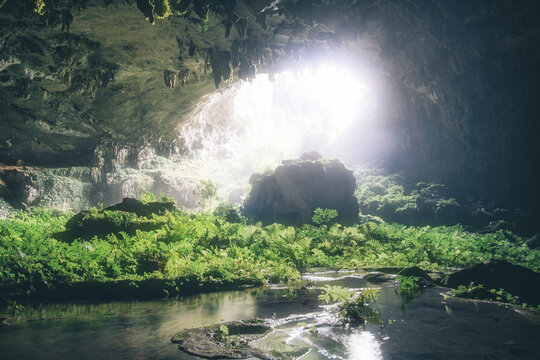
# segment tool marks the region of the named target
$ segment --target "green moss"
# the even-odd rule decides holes
[[[65,174],[52,170],[42,170],[36,174],[38,195],[38,201],[32,204],[34,206],[53,209],[55,210],[77,212],[89,206],[89,200],[92,186],[84,176],[79,177],[72,174]]]
[[[215,13],[209,9],[208,9],[205,16],[202,20],[202,21],[198,26],[198,28],[197,28],[199,32],[206,32],[212,29],[218,25],[219,21],[219,19]]]
[[[165,18],[173,14],[169,3],[169,0],[154,0],[154,14],[155,14],[157,18]]]
[[[33,5],[33,11],[38,14],[42,16],[45,12],[45,4],[44,0],[30,0]]]

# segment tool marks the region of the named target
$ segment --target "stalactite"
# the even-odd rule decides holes
[[[219,88],[220,82],[230,80],[232,75],[231,60],[231,53],[227,51],[213,51],[211,55],[210,63],[212,68],[212,72],[213,78],[216,88]]]
[[[172,90],[174,89],[176,85],[177,75],[175,72],[167,70],[165,70],[164,73],[164,80],[165,84],[168,88]]]

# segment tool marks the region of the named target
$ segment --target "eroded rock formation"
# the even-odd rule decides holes
[[[250,194],[244,204],[243,213],[244,215],[267,224],[275,222],[294,225],[311,223],[314,210],[317,208],[337,210],[338,214],[337,221],[343,224],[351,224],[358,220],[358,204],[354,194],[356,181],[351,171],[345,168],[343,164],[337,160],[328,160],[308,158],[295,160],[285,161],[273,171],[262,175],[254,174],[250,180],[252,187]]]
[[[540,172],[534,162],[540,155],[536,140],[539,130],[537,96],[540,90],[539,2],[534,0],[422,1],[291,0],[181,1],[42,1],[34,2],[6,0],[0,8],[0,159],[2,163],[57,166],[89,165],[94,150],[104,139],[127,143],[152,133],[155,139],[169,136],[196,101],[228,79],[251,79],[257,71],[272,72],[339,59],[340,65],[358,70],[374,87],[381,104],[377,120],[384,132],[371,144],[358,144],[353,131],[347,141],[361,161],[384,157],[394,169],[404,170],[420,179],[452,184],[465,196],[494,199],[503,203],[534,208],[536,199],[540,198]]]

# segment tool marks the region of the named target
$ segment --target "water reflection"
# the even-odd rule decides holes
[[[351,334],[347,339],[346,345],[350,360],[379,360],[383,359],[380,343],[378,342],[373,334],[367,331],[358,331]]]
[[[12,326],[0,326],[0,359],[94,359],[98,357],[110,359],[197,359],[180,351],[170,341],[170,337],[183,329],[210,325],[225,321],[255,318],[273,319],[274,333],[261,342],[262,347],[285,349],[289,346],[308,346],[311,350],[301,359],[306,360],[339,359],[345,360],[368,359],[536,359],[540,349],[537,339],[540,332],[540,316],[489,303],[475,303],[442,298],[440,288],[429,288],[402,309],[402,301],[393,287],[386,287],[381,290],[378,306],[385,324],[391,318],[392,326],[367,325],[364,329],[349,329],[336,325],[329,305],[320,306],[287,299],[288,289],[263,289],[207,294],[173,300],[122,302],[95,304],[54,304],[37,306],[26,311],[23,316],[11,320]],[[307,276],[315,287],[333,280],[335,285],[345,286],[348,282],[362,280],[355,273],[339,274],[334,273],[317,280]],[[366,286],[358,281],[355,286]]]

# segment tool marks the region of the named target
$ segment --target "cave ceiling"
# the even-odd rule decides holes
[[[511,175],[517,177],[529,176],[532,184],[537,173],[523,170],[540,150],[531,144],[538,133],[539,47],[540,26],[538,22],[539,6],[537,1],[353,0],[293,0],[169,1],[174,7],[171,15],[163,17],[158,6],[164,1],[96,0],[46,0],[40,15],[34,11],[35,1],[2,0],[0,4],[0,162],[60,166],[88,163],[96,146],[105,142],[134,142],[167,143],[178,125],[203,96],[260,72],[270,73],[327,59],[341,59],[351,66],[365,68],[378,85],[377,94],[391,99],[380,115],[395,145],[395,161],[405,168],[422,170],[436,180],[447,179],[459,183],[476,182],[481,178]],[[506,191],[510,183],[497,182],[496,189]]]

